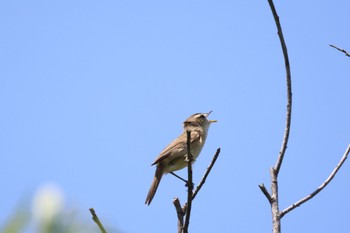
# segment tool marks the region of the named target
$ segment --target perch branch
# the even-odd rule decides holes
[[[188,152],[187,156],[188,168],[188,181],[186,181],[188,189],[187,201],[181,209],[181,207],[180,202],[178,198],[174,198],[173,203],[175,207],[177,213],[178,223],[178,232],[184,233],[188,233],[188,229],[190,217],[191,212],[192,202],[204,184],[219,155],[220,153],[220,148],[218,148],[200,183],[199,184],[196,188],[194,192],[193,191],[193,173],[192,169],[193,157],[190,150],[191,135],[191,131],[187,131],[187,148]],[[185,180],[181,178],[181,179],[185,181]],[[185,221],[184,223],[184,219],[185,217]],[[177,176],[176,174],[173,175]]]
[[[350,143],[340,161],[332,172],[326,180],[313,192],[312,193],[296,202],[282,211],[280,213],[280,218],[281,218],[286,214],[297,207],[298,207],[304,203],[312,198],[325,188],[331,181],[335,176],[336,174],[347,158],[347,157],[350,152]]]
[[[188,176],[188,182],[187,184],[188,188],[187,203],[187,207],[185,219],[185,222],[183,230],[184,233],[188,233],[188,230],[191,212],[192,203],[193,187],[193,172],[192,170],[193,156],[191,152],[190,143],[191,145],[191,132],[189,129],[187,132],[187,150]]]

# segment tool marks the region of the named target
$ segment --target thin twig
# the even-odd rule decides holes
[[[178,233],[182,233],[183,229],[183,219],[185,214],[182,208],[181,209],[181,205],[180,202],[178,198],[174,198],[173,203],[175,207],[177,215],[178,221]]]
[[[304,203],[312,198],[325,188],[331,181],[335,176],[336,174],[347,158],[347,157],[350,152],[350,143],[340,161],[332,172],[326,180],[313,192],[312,193],[296,202],[282,211],[280,213],[280,218],[281,218],[286,214],[297,207],[298,207]]]
[[[96,211],[92,208],[89,209],[92,215],[92,217],[93,221],[97,224],[100,229],[102,233],[107,233],[99,219],[95,212]]]
[[[196,188],[192,196],[192,200],[194,199],[204,184],[209,174],[217,159],[220,153],[221,149],[219,148],[218,148],[208,168],[207,169],[207,170],[198,186]]]
[[[346,56],[350,57],[350,53],[343,49],[337,47],[337,46],[329,44],[331,45],[328,45],[340,51],[341,52],[343,52]]]
[[[189,129],[187,132],[187,150],[188,176],[188,182],[187,184],[188,188],[187,203],[187,207],[185,219],[185,222],[183,230],[184,233],[188,233],[188,229],[190,220],[191,210],[192,203],[193,187],[193,173],[192,169],[193,155],[192,155],[190,146],[191,142],[191,132]]]
[[[279,17],[276,11],[274,4],[272,0],[268,0],[277,28],[280,41],[284,58],[285,64],[286,73],[287,93],[287,103],[286,122],[282,145],[279,154],[275,167],[276,172],[277,176],[281,167],[285,152],[286,151],[289,137],[291,121],[292,105],[292,94],[291,75],[289,59],[288,55],[287,48],[282,31],[282,28],[279,19]]]
[[[272,199],[270,194],[267,190],[263,183],[259,185],[258,185],[260,189],[268,200],[270,204],[272,203]]]

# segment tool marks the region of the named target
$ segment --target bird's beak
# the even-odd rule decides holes
[[[210,124],[211,123],[217,122],[217,120],[208,120]],[[212,112],[213,111],[209,111],[206,115],[207,118]]]

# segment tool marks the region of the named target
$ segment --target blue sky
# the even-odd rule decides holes
[[[192,113],[213,111],[210,118],[218,120],[211,128],[204,148],[194,167],[194,181],[198,182],[218,147],[223,151],[205,185],[194,202],[190,228],[191,232],[271,232],[271,218],[269,205],[257,186],[262,183],[269,187],[269,168],[274,164],[281,145],[284,128],[286,99],[284,63],[273,19],[267,1],[111,1],[0,1],[0,151],[2,161],[0,167],[2,189],[0,224],[4,224],[24,199],[30,202],[39,188],[46,184],[55,184],[63,192],[65,203],[64,209],[77,209],[80,217],[93,226],[88,209],[93,206],[106,225],[121,232],[176,232],[176,217],[172,199],[178,196],[183,203],[187,194],[183,183],[169,175],[165,176],[151,205],[145,206],[144,201],[156,169],[150,165],[162,149],[182,132],[182,122]],[[283,209],[311,192],[323,182],[338,162],[350,141],[349,111],[350,59],[328,45],[332,44],[350,50],[349,13],[350,1],[319,2],[297,1],[276,3],[284,31],[291,62],[294,104],[290,142],[280,175],[280,204]],[[282,221],[282,232],[345,232],[348,226],[350,164],[348,160],[329,186],[311,201],[285,216]]]

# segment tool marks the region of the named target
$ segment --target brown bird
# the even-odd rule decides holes
[[[199,155],[205,143],[209,127],[211,123],[216,122],[216,120],[208,120],[207,118],[211,112],[207,113],[197,113],[192,115],[183,123],[184,127],[183,133],[176,139],[169,144],[160,154],[152,164],[153,165],[157,165],[155,175],[146,199],[145,204],[150,205],[159,185],[161,179],[164,174],[168,173],[182,169],[187,166],[186,155],[187,157],[187,131],[190,130],[191,132],[191,137],[190,146],[194,161]]]

